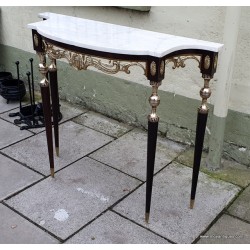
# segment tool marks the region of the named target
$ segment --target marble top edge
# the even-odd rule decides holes
[[[113,24],[92,20],[52,13],[49,12],[39,13],[38,16],[47,20],[28,24],[28,28],[37,30],[39,34],[52,40],[88,49],[119,54],[142,55],[148,55],[158,57],[162,57],[175,51],[185,49],[197,49],[218,52],[223,46],[223,44],[211,42],[185,37],[170,35],[168,34],[134,28]]]

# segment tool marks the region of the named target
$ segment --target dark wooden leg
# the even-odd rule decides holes
[[[48,67],[46,66],[45,57],[45,53],[43,52],[38,52],[39,57],[40,61],[39,68],[40,73],[43,75],[43,79],[41,80],[40,84],[42,99],[44,117],[46,132],[47,142],[49,157],[50,166],[51,176],[54,177],[54,166],[53,147],[52,128],[51,113],[50,98],[50,94],[49,83],[46,76],[48,71]]]
[[[209,114],[203,114],[198,112],[197,119],[196,134],[195,145],[194,158],[193,165],[192,184],[191,193],[190,208],[193,208],[195,197],[198,178],[200,167],[201,158],[203,146],[205,131],[206,127],[207,115]]]
[[[47,142],[49,156],[50,168],[51,172],[51,176],[54,177],[54,167],[53,148],[53,144],[52,129],[51,114],[50,97],[50,93],[49,86],[41,86],[41,93],[42,97],[43,109],[45,123]]]
[[[209,78],[205,78],[205,80],[204,87],[201,89],[200,94],[202,98],[202,103],[198,110],[197,120],[196,133],[195,145],[194,158],[193,165],[192,184],[191,191],[190,208],[192,209],[194,205],[195,198],[198,179],[201,159],[203,146],[206,127],[208,112],[207,99],[210,97],[211,93],[209,86],[209,82],[210,80]]]
[[[51,61],[51,65],[49,67],[49,78],[51,91],[52,105],[53,124],[54,126],[54,135],[55,143],[56,155],[59,156],[59,128],[58,124],[59,110],[59,103],[58,88],[57,73],[56,62],[53,58]]]
[[[155,159],[156,146],[157,140],[158,122],[150,122],[149,120],[148,125],[148,130],[147,159],[147,168],[146,187],[146,210],[145,219],[147,223],[149,219],[152,192],[153,180],[154,169]]]
[[[148,134],[147,155],[147,166],[146,187],[146,202],[145,221],[148,223],[150,212],[151,201],[152,193],[153,179],[155,160],[156,147],[157,139],[157,135],[159,118],[157,114],[156,113],[157,106],[158,106],[160,102],[160,98],[157,93],[158,89],[159,85],[160,87],[161,82],[150,82],[150,83],[152,87],[152,94],[149,99],[149,102],[152,108],[151,114],[148,117]]]

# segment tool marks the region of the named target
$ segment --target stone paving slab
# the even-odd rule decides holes
[[[80,124],[94,129],[98,131],[113,137],[117,138],[121,136],[127,132],[132,129],[132,127],[112,119],[106,117],[98,113],[97,113],[90,111],[76,118],[73,121]]]
[[[44,177],[40,175],[27,168],[16,162],[0,154],[0,200],[4,199],[8,196],[26,187]]]
[[[57,173],[54,178],[49,177],[10,199],[6,203],[35,222],[62,239],[65,239],[79,229],[121,198],[128,194],[129,190],[136,188],[141,182],[107,166],[86,157],[76,162],[70,166]]]
[[[4,99],[1,95],[0,98],[0,113],[2,113],[10,110],[12,109],[16,109],[14,108],[19,107],[19,102],[15,101],[16,102],[12,101],[10,101],[7,105],[6,99]]]
[[[250,242],[250,224],[244,222],[236,218],[234,218],[228,215],[223,215],[204,235],[200,237],[201,239],[196,243],[199,244],[249,244]]]
[[[246,188],[234,202],[229,208],[228,211],[231,214],[248,221],[250,222],[250,186]]]
[[[62,120],[59,122],[60,124],[86,112],[87,112],[87,110],[81,107],[74,105],[74,106],[66,102],[60,101],[60,106],[61,104],[60,111],[62,114]],[[0,115],[1,118],[12,123],[14,123],[15,118],[16,119],[19,119],[19,116],[13,117],[9,117],[9,113],[15,113],[20,111],[19,107],[9,112],[6,112]],[[34,133],[39,133],[43,131],[45,131],[45,127],[41,127],[43,128],[39,128],[29,129],[29,131],[31,131]],[[16,125],[19,126],[24,126],[24,124],[20,124],[22,125]]]
[[[60,157],[55,156],[55,172],[80,158],[104,145],[114,139],[103,134],[73,122],[69,121],[59,126],[60,130],[59,137],[60,135]],[[3,152],[13,158],[46,175],[50,174],[49,162],[46,138],[45,131],[35,136],[19,143],[9,147],[3,150]]]
[[[213,177],[218,178],[225,181],[244,187],[248,186],[250,183],[250,168],[244,165],[238,163],[234,161],[230,161],[225,159],[222,159],[222,165],[220,169],[214,171],[210,170],[206,167],[206,163],[207,153],[203,151],[201,162],[201,171],[205,172],[205,173],[210,175]],[[194,150],[195,149],[191,148],[187,150],[176,159],[176,161],[190,167],[194,166],[193,165],[193,160]]]
[[[143,131],[138,129],[134,129],[133,131],[129,132],[112,143],[104,147],[90,155],[90,157],[98,160],[120,170],[137,178],[141,180],[146,180],[146,169],[147,147],[147,133]],[[179,154],[184,150],[185,150],[185,146],[174,142],[162,137],[158,136],[157,145],[155,165],[155,173],[161,169],[169,163]]]
[[[25,219],[4,205],[0,204],[0,215],[1,213],[0,220],[0,244],[53,244],[60,242],[54,238],[47,233],[42,230]]]
[[[92,223],[83,229],[66,242],[66,244],[168,244],[168,241],[143,228],[111,211],[107,211],[104,215],[101,216]]]
[[[191,169],[177,163],[173,163],[157,174],[154,179],[154,183],[149,224],[146,224],[144,219],[145,203],[145,184],[139,188],[115,207],[114,210],[132,220],[144,226],[146,226],[153,231],[174,242],[179,243],[192,243],[207,227],[216,217],[230,202],[240,190],[238,187],[220,180],[214,180],[204,173],[200,173],[195,205],[193,210],[189,206],[192,173]]]
[[[0,142],[0,149],[5,147],[9,146],[9,145],[33,135],[31,132],[27,131],[20,131],[18,127],[12,124],[1,119],[0,120]]]

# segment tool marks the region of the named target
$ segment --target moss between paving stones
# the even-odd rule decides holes
[[[207,174],[216,179],[220,179],[237,185],[244,188],[249,185],[250,181],[250,169],[246,166],[238,163],[234,161],[230,161],[225,159],[222,159],[222,168],[218,170],[210,170],[206,167],[206,163],[207,153],[203,151],[201,162],[201,171]],[[191,147],[179,156],[176,160],[176,161],[185,165],[189,167],[193,167],[193,161],[194,149],[195,148]]]
[[[228,211],[231,214],[249,222],[250,222],[250,186],[248,186],[239,196],[229,208]]]

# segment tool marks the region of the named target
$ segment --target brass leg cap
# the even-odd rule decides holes
[[[191,199],[190,202],[190,209],[193,209],[195,200]]]
[[[51,173],[51,177],[54,178],[54,168],[50,168]]]
[[[149,219],[149,213],[145,213],[145,222],[148,223]]]
[[[56,152],[56,156],[59,157],[59,147],[55,147]]]

